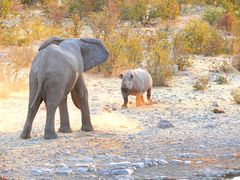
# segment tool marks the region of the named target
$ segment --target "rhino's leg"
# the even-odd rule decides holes
[[[31,106],[33,102],[37,92],[37,88],[38,86],[36,78],[30,77],[30,81],[29,83],[30,87],[29,92],[29,101],[27,117],[23,130],[20,136],[23,139],[27,139],[31,138],[31,136],[32,124],[37,112],[42,101],[43,101],[41,97],[39,96],[31,108],[30,106]]]
[[[141,102],[144,106],[145,103],[143,95],[141,97]]]
[[[128,100],[128,96],[127,92],[126,92],[123,90],[121,90],[122,95],[124,102],[122,106],[123,107],[127,108]]]
[[[75,86],[76,90],[77,93],[80,101],[80,108],[82,116],[82,125],[81,130],[86,131],[93,131],[94,129],[92,125],[90,117],[90,113],[88,101],[88,91],[85,84],[83,77],[83,75],[80,75],[77,81]]]
[[[136,106],[142,106],[143,105],[142,102],[142,98],[143,94],[141,93],[137,93],[136,96]]]
[[[73,132],[71,128],[70,127],[69,117],[67,103],[67,98],[68,97],[64,98],[61,102],[59,106],[60,116],[60,127],[58,131],[64,133],[69,133]]]
[[[147,91],[147,96],[148,104],[152,104],[151,96],[151,92],[152,88],[150,87]]]

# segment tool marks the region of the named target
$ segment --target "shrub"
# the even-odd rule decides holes
[[[100,12],[93,12],[88,15],[88,24],[92,29],[94,34],[97,38],[101,38],[103,39],[111,33],[116,27],[118,22],[119,16],[119,12],[118,7],[117,5],[113,3],[110,3],[105,6],[104,6],[102,11]]]
[[[148,46],[149,54],[148,53],[149,58],[146,68],[151,75],[153,79],[153,84],[154,86],[158,86],[167,85],[167,81],[173,76],[174,72],[174,63],[173,59],[171,55],[172,45],[167,38],[167,34],[160,32],[159,32],[155,35],[150,36],[152,37],[148,37],[148,40],[145,42],[148,42]]]
[[[240,87],[236,88],[231,91],[231,95],[232,95],[236,103],[240,104]]]
[[[205,21],[193,20],[183,29],[176,34],[174,39],[174,43],[176,47],[176,51],[180,54],[187,54],[189,53],[194,54],[215,55],[219,54],[223,52],[224,41],[220,34],[212,27],[206,22]]]
[[[224,9],[217,7],[209,7],[211,8],[206,8],[204,11],[204,12],[202,16],[203,20],[207,21],[210,25],[216,25],[217,18],[218,19],[221,15],[222,13],[223,15]]]
[[[227,77],[225,76],[227,75],[223,75],[219,74],[218,76],[217,74],[216,81],[218,84],[227,84],[229,81]]]
[[[10,4],[10,0],[0,0],[0,18],[3,17],[3,18],[6,17],[6,16],[9,12]]]
[[[23,18],[20,23],[14,24],[13,26],[1,25],[0,26],[0,44],[3,45],[9,45],[20,46],[27,45],[33,41],[34,40],[38,40],[46,37],[52,35],[59,35],[63,32],[61,32],[59,27],[53,26],[55,27],[47,26],[46,26],[40,18],[36,18],[29,20],[31,19]]]
[[[134,22],[139,22],[143,25],[151,24],[150,23],[150,21],[156,18],[160,17],[164,19],[175,19],[179,14],[179,4],[178,6],[177,0],[161,0],[163,1],[155,0],[149,0],[151,1],[143,0],[138,0],[134,1],[130,0],[127,0],[122,3],[120,8],[121,14],[121,19],[125,20],[136,21]]]
[[[142,42],[142,40],[141,36],[137,33],[133,34],[127,29],[121,29],[123,30],[117,32],[113,31],[106,37],[104,43],[108,49],[110,53],[109,57],[107,62],[100,66],[100,69],[103,74],[108,75],[118,75],[122,70],[134,68],[140,65],[141,62],[143,61],[141,52],[143,51],[143,47],[141,46]]]
[[[178,70],[182,71],[186,69],[186,68],[191,66],[192,65],[190,61],[189,56],[180,56],[176,57],[175,63],[178,67]]]
[[[233,55],[232,61],[232,65],[236,70],[240,71],[240,55],[235,55],[234,57]]]
[[[193,86],[194,89],[197,90],[202,90],[206,89],[209,81],[209,76],[207,75],[203,75],[205,76],[200,76],[196,82]]]
[[[225,13],[220,16],[217,20],[216,23],[217,23],[217,27],[228,32],[232,32],[233,30],[234,25],[236,22],[236,18],[232,13],[228,12],[229,13]]]

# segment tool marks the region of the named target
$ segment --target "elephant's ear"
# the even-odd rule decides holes
[[[42,43],[38,50],[40,51],[41,50],[52,44],[56,44],[57,45],[63,41],[64,39],[65,38],[54,36],[53,36],[49,38]]]
[[[84,65],[84,71],[85,71],[89,70],[98,65],[106,61],[109,55],[108,51],[101,41],[97,39],[93,38],[82,38],[80,39],[81,43],[81,52],[83,57]]]

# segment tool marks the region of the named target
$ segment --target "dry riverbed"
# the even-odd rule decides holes
[[[222,57],[210,58],[198,56],[192,58],[193,66],[186,71],[178,72],[168,87],[153,88],[153,105],[141,107],[135,107],[135,102],[132,96],[129,109],[121,109],[122,100],[120,89],[120,79],[114,78],[105,78],[86,73],[85,78],[88,87],[92,121],[96,131],[87,133],[79,130],[81,126],[81,114],[74,106],[69,96],[69,110],[71,125],[74,132],[70,134],[59,133],[59,138],[55,140],[43,140],[43,133],[45,122],[45,107],[42,103],[33,125],[32,139],[27,140],[20,139],[19,135],[26,117],[28,98],[28,91],[24,90],[14,93],[8,98],[0,99],[0,177],[5,177],[11,179],[105,179],[160,179],[164,177],[198,179],[231,177],[240,175],[240,105],[236,104],[230,94],[232,88],[240,86],[240,76],[238,72],[227,73],[230,83],[225,85],[219,85],[213,81],[217,73],[210,72],[210,85],[206,91],[194,91],[192,87],[199,74],[208,73],[209,67],[217,60],[221,61]],[[56,117],[56,130],[59,126],[59,116],[57,112]],[[214,107],[224,111],[217,114],[213,112]]]

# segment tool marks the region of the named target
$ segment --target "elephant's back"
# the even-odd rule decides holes
[[[74,56],[60,47],[56,45],[52,44],[46,48],[41,50],[38,54],[34,60],[33,64],[35,64],[40,67],[44,68],[46,72],[55,72],[59,74],[64,74],[69,71],[77,72],[78,70],[79,65],[78,62]]]

